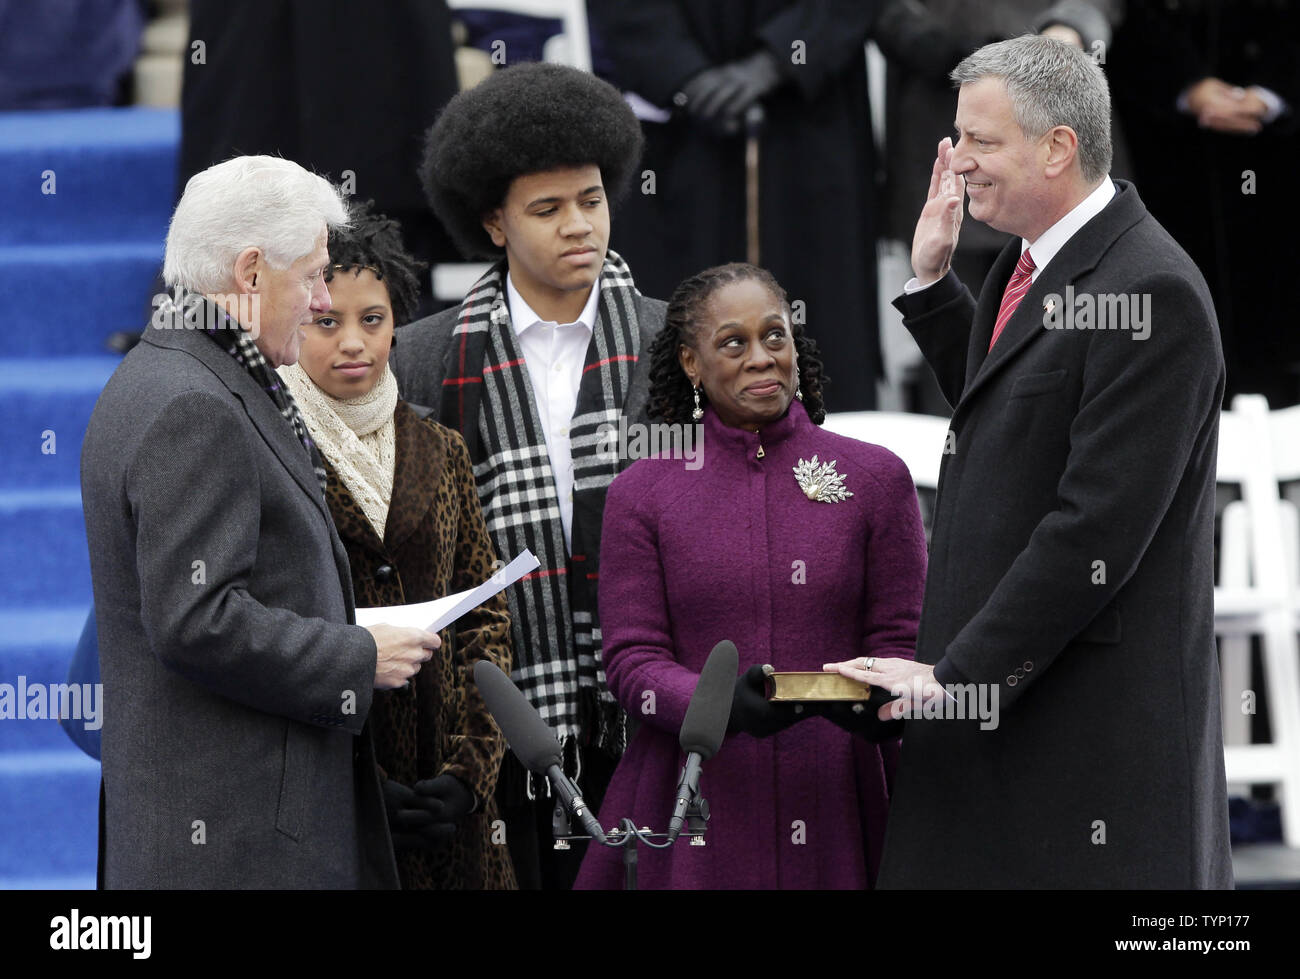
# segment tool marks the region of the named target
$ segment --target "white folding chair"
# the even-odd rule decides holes
[[[1223,736],[1225,745],[1250,744],[1250,715],[1240,708],[1242,695],[1250,686],[1250,632],[1244,617],[1250,613],[1244,608],[1231,618],[1232,628],[1228,630],[1230,596],[1240,597],[1250,584],[1250,527],[1248,510],[1244,501],[1235,499],[1226,505],[1221,520],[1219,552],[1219,584],[1216,588],[1216,614],[1225,624],[1219,636]],[[1228,787],[1230,794],[1245,795],[1250,786],[1232,782]]]
[[[459,302],[466,296],[476,281],[491,268],[491,263],[449,263],[434,264],[431,271],[434,297],[440,301]]]
[[[1293,648],[1289,656],[1265,658],[1266,682],[1271,689],[1269,702],[1271,723],[1275,739],[1285,736],[1282,764],[1288,767],[1296,781],[1300,783],[1300,659]],[[1274,477],[1278,484],[1300,482],[1300,405],[1269,412],[1269,436]],[[1300,628],[1300,565],[1300,516],[1295,503],[1283,497],[1279,502],[1281,525],[1280,539],[1283,547],[1287,585],[1291,592],[1294,637],[1296,628]],[[1295,818],[1291,824],[1296,834],[1287,836],[1289,846],[1300,846],[1300,818]],[[1300,786],[1293,793],[1293,809],[1300,809]]]
[[[1297,643],[1297,603],[1284,540],[1284,519],[1275,464],[1273,425],[1265,398],[1256,394],[1235,397],[1231,409],[1221,415],[1217,481],[1241,486],[1241,504],[1229,504],[1223,518],[1220,549],[1220,584],[1215,590],[1215,628],[1221,638],[1225,760],[1228,783],[1235,786],[1260,783],[1277,785],[1287,846],[1300,846],[1300,647]],[[1273,742],[1265,744],[1248,744],[1248,726],[1245,711],[1259,694],[1249,690],[1249,638],[1260,635]]]
[[[920,488],[936,489],[950,421],[938,416],[908,413],[864,411],[827,414],[823,427],[828,431],[885,447],[898,456],[907,466],[915,485]]]

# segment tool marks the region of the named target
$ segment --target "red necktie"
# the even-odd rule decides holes
[[[1006,286],[989,345],[990,351],[1026,293],[1032,284],[1032,274],[1036,266],[1027,248],[1022,254]]]

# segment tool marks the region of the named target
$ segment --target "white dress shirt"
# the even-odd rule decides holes
[[[1090,194],[1033,242],[1021,238],[1021,253],[1030,249],[1035,266],[1031,279],[1035,281],[1043,270],[1073,235],[1082,229],[1084,225],[1103,210],[1117,191],[1111,179],[1106,176]]]
[[[1035,281],[1044,269],[1072,236],[1106,207],[1116,192],[1113,181],[1106,176],[1094,190],[1032,243],[1025,239],[1021,238],[1021,254],[1028,248],[1031,252],[1035,267],[1030,280]],[[922,287],[914,276],[904,286],[904,293],[913,294],[929,287],[933,282]]]
[[[586,355],[596,322],[599,281],[595,284],[577,321],[565,324],[542,320],[519,293],[508,272],[506,282],[508,302],[512,325],[531,383],[553,473],[566,545],[571,553],[574,473],[569,429],[574,413]]]

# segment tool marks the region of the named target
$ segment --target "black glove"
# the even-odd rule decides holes
[[[431,845],[420,836],[422,830],[432,824],[432,814],[418,805],[413,789],[389,777],[383,783],[383,793],[389,828],[395,849],[428,849]]]
[[[868,700],[851,702],[841,701],[828,701],[810,702],[806,705],[811,713],[828,719],[847,732],[864,738],[869,741],[876,743],[901,736],[904,724],[902,719],[883,721],[879,719],[878,712],[881,706],[895,699],[886,689],[872,686]]]
[[[474,800],[471,791],[455,776],[446,774],[415,783],[414,789],[392,779],[384,781],[384,794],[390,829],[395,847],[434,850],[442,848],[454,837],[459,824],[473,808]]]
[[[474,797],[469,788],[456,776],[449,774],[444,774],[431,779],[417,782],[414,788],[414,792],[421,805],[432,814],[438,824],[450,826],[453,834],[456,826],[474,809]]]
[[[765,674],[761,665],[753,665],[736,680],[730,717],[728,725],[728,733],[746,733],[758,738],[768,737],[802,720],[810,714],[800,705],[782,702],[773,702],[767,699],[764,692]]]
[[[775,56],[764,48],[742,59],[705,70],[692,77],[683,87],[682,92],[686,99],[686,108],[692,116],[719,132],[729,135],[739,131],[745,111],[753,104],[777,88],[782,81]]]

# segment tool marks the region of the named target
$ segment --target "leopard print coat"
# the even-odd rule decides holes
[[[478,806],[461,826],[452,844],[438,853],[398,848],[396,858],[404,889],[515,889],[516,881],[493,793],[506,744],[473,682],[472,667],[479,659],[490,661],[509,675],[512,660],[508,606],[504,594],[498,594],[439,634],[443,644],[406,689],[375,692],[369,719],[381,772],[407,785],[450,772],[471,789]],[[327,462],[327,501],[349,559],[358,608],[423,602],[477,586],[490,576],[496,556],[482,517],[467,447],[460,434],[430,420],[421,420],[409,406],[399,400],[395,413],[396,454],[392,497],[382,542],[347,488]]]

